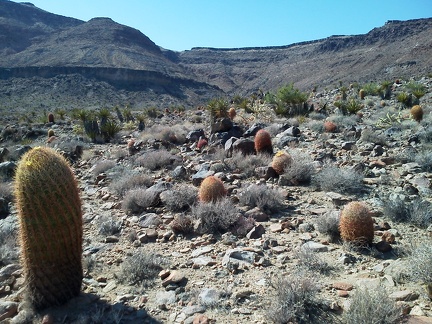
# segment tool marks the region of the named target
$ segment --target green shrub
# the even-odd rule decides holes
[[[295,88],[294,87],[293,83],[282,87],[277,90],[276,94],[267,93],[264,98],[265,102],[272,104],[276,106],[275,110],[276,114],[286,117],[291,117],[299,115],[307,115],[310,111],[305,103],[308,99],[308,95]]]

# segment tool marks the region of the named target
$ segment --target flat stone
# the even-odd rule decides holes
[[[280,223],[272,223],[269,227],[270,232],[276,233],[281,232],[282,232],[283,228],[282,224]]]
[[[186,314],[186,316],[190,316],[195,314],[198,313],[204,313],[206,309],[206,307],[201,305],[193,305],[191,306],[187,306],[182,309],[182,313]]]
[[[302,248],[308,249],[315,252],[327,252],[328,250],[328,246],[325,245],[317,242],[312,241],[308,241],[302,245]]]
[[[396,291],[389,295],[389,297],[396,300],[397,301],[413,301],[419,298],[419,294],[409,290],[405,290],[401,291]]]
[[[195,258],[196,257],[209,253],[212,251],[213,251],[213,247],[209,246],[203,246],[198,248],[191,253],[191,257]]]
[[[332,284],[332,286],[333,288],[338,290],[351,291],[353,289],[353,285],[349,283],[343,282],[336,282]]]
[[[158,291],[156,294],[155,301],[158,306],[161,305],[168,305],[175,304],[176,302],[176,295],[175,291]]]
[[[209,305],[207,306],[215,305],[219,302],[220,296],[220,292],[213,288],[205,288],[200,292],[199,296],[200,304],[203,305]]]
[[[116,282],[115,281],[111,281],[103,288],[103,292],[107,293],[117,288]]]
[[[192,259],[193,264],[193,268],[204,266],[212,266],[218,263],[213,259],[210,257],[198,257]]]

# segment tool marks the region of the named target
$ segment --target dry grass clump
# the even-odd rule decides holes
[[[132,189],[127,192],[124,197],[122,204],[122,209],[127,212],[134,213],[138,213],[143,211],[147,208],[155,205],[159,200],[158,196],[158,192],[154,190],[140,189]]]
[[[114,168],[112,167],[116,166],[116,162],[112,160],[103,160],[98,162],[97,162],[93,168],[92,167],[92,172],[94,176],[96,176],[108,170]]]
[[[382,134],[378,134],[377,132],[370,128],[366,128],[362,130],[360,140],[364,143],[372,143],[378,145],[382,145],[384,146],[388,144],[386,138]]]
[[[169,264],[167,259],[161,256],[143,251],[144,250],[139,250],[131,256],[125,259],[121,266],[120,272],[118,274],[118,279],[122,282],[132,285],[139,285],[145,287],[151,286],[155,280],[161,270]]]
[[[318,255],[318,252],[313,252],[309,247],[302,246],[294,252],[294,256],[298,259],[298,265],[303,271],[308,272],[312,274],[317,274],[317,273],[325,275],[329,275],[334,269],[330,264]]]
[[[323,234],[328,236],[330,241],[332,242],[336,242],[340,240],[340,232],[339,228],[340,216],[340,212],[338,211],[332,211],[326,213],[315,220],[316,228],[319,232]]]
[[[410,223],[422,228],[425,228],[431,224],[432,224],[432,205],[429,201],[423,200],[419,198],[411,202],[405,202],[401,200],[396,197],[394,198],[389,196],[382,199],[383,205],[383,210],[384,216],[395,222]]]
[[[322,318],[331,314],[324,312],[324,308],[323,301],[319,299],[318,294],[319,288],[316,282],[316,278],[312,278],[303,273],[296,272],[285,276],[277,278],[270,286],[274,288],[274,292],[271,297],[267,311],[267,318],[274,323],[282,324],[287,323],[329,323],[330,318]]]
[[[162,149],[160,150],[150,151],[138,156],[135,161],[136,165],[140,166],[152,171],[173,165],[177,158],[166,150]]]
[[[423,171],[428,172],[432,172],[432,150],[430,149],[426,149],[422,150],[415,155],[414,161],[419,164]]]
[[[395,301],[389,298],[386,289],[381,286],[374,289],[358,288],[352,296],[349,308],[345,311],[343,316],[344,320],[344,323],[351,324],[368,323],[372,324],[376,323],[389,324],[398,323],[402,318],[402,313],[400,308]]]
[[[191,211],[191,215],[194,222],[194,231],[198,233],[223,233],[228,231],[237,221],[239,217],[239,214],[235,206],[229,198],[224,198],[214,202],[208,202],[210,203],[201,202],[192,206]]]
[[[124,170],[124,171],[115,176],[113,180],[110,185],[110,189],[114,191],[118,195],[122,197],[131,189],[144,188],[150,187],[153,183],[153,179],[149,175],[136,172],[133,172]]]
[[[95,220],[96,225],[99,229],[99,234],[107,236],[112,235],[118,234],[121,230],[122,226],[122,221],[118,219],[116,217],[109,214],[103,214],[105,215],[98,216]]]
[[[432,284],[432,244],[428,241],[424,240],[413,245],[415,246],[411,249],[407,264],[409,269],[407,272],[410,278],[415,281],[420,281],[427,284]]]
[[[277,211],[284,206],[284,198],[280,190],[271,188],[265,185],[252,184],[244,189],[239,196],[239,200],[240,204],[251,207],[258,207],[263,211],[272,213]]]
[[[311,178],[315,171],[315,168],[312,162],[313,162],[309,155],[299,150],[291,150],[290,153],[292,160],[290,164],[287,167],[284,172],[284,177],[290,180],[292,184],[306,183],[310,182]]]
[[[272,156],[267,154],[249,155],[245,156],[239,152],[234,152],[231,158],[224,159],[226,164],[232,171],[236,172],[240,172],[244,173],[247,177],[251,177],[255,175],[255,168],[260,167],[267,166],[272,160]]]
[[[323,191],[331,191],[340,193],[345,194],[355,194],[360,192],[364,188],[363,181],[364,176],[360,173],[352,169],[348,168],[340,168],[336,166],[332,165],[326,165],[317,173],[312,177],[312,181],[314,185]]]
[[[197,200],[198,191],[196,187],[186,184],[177,184],[171,189],[166,191],[161,197],[162,202],[168,210],[174,212],[178,212],[185,211],[191,208],[191,206],[195,204]]]

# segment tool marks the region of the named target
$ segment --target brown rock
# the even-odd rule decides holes
[[[412,301],[418,299],[419,295],[418,293],[413,292],[409,290],[406,290],[402,291],[396,291],[389,295],[389,297],[396,300],[397,301]]]
[[[332,286],[334,289],[347,291],[351,291],[353,289],[353,285],[349,283],[343,282],[334,282]]]
[[[377,243],[376,242],[375,246],[378,251],[384,253],[388,252],[392,250],[392,246],[386,241],[381,241]]]
[[[205,315],[203,314],[199,314],[194,318],[192,323],[195,324],[209,324],[210,322],[209,318]]]
[[[394,244],[395,242],[395,235],[388,231],[386,231],[386,233],[385,231],[381,237],[382,241],[384,241],[390,244]]]
[[[163,280],[162,285],[165,287],[169,285],[170,284],[174,284],[179,283],[185,279],[184,275],[180,272],[175,270],[173,271],[172,271],[168,277]]]
[[[349,292],[345,290],[338,290],[337,293],[338,296],[341,297],[347,297],[349,296]]]

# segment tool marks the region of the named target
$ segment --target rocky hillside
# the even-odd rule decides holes
[[[141,124],[138,120],[128,121],[109,109],[99,116],[120,126],[108,143],[94,137],[95,128],[88,128],[84,118],[54,114],[53,120],[17,122],[18,116],[11,115],[7,123],[0,123],[0,319],[3,323],[178,323],[344,323],[431,323],[432,313],[432,149],[432,78],[425,77],[413,82],[399,81],[388,85],[391,91],[386,98],[372,93],[361,99],[356,88],[314,92],[314,100],[330,103],[325,108],[297,118],[279,118],[268,104],[250,103],[250,113],[235,106],[238,115],[217,119],[204,109],[192,109],[181,112],[164,111]],[[69,160],[78,181],[83,213],[83,278],[80,295],[63,305],[34,312],[25,297],[25,273],[19,260],[17,203],[13,193],[14,171],[22,156],[37,145],[54,148]],[[408,107],[397,99],[401,93],[412,91],[414,86],[423,93],[416,92],[420,106]],[[336,102],[359,102],[357,114],[342,114]],[[351,222],[345,211],[350,202],[361,202],[360,214],[352,211]],[[217,177],[218,191],[202,185],[211,176]],[[48,237],[54,236],[55,226],[67,226],[54,221],[45,229]],[[50,202],[34,202],[43,215]],[[44,185],[42,199],[56,185]],[[52,270],[45,263],[38,266],[41,272]],[[65,283],[52,278],[57,287],[63,288]],[[35,263],[46,254],[35,255]],[[43,250],[57,245],[47,243]]]
[[[117,23],[108,18],[96,18],[86,22],[45,12],[31,4],[0,0],[0,90],[0,104],[5,107],[93,107],[105,102],[108,106],[125,105],[140,108],[152,105],[163,107],[174,105],[194,106],[205,103],[211,98],[237,94],[248,95],[258,89],[269,91],[291,82],[305,91],[317,86],[324,87],[340,82],[358,82],[409,77],[430,73],[432,45],[432,19],[423,19],[408,21],[393,21],[364,35],[346,36],[334,36],[324,39],[278,47],[224,49],[204,48],[194,48],[188,51],[176,52],[161,48],[138,30]]]

